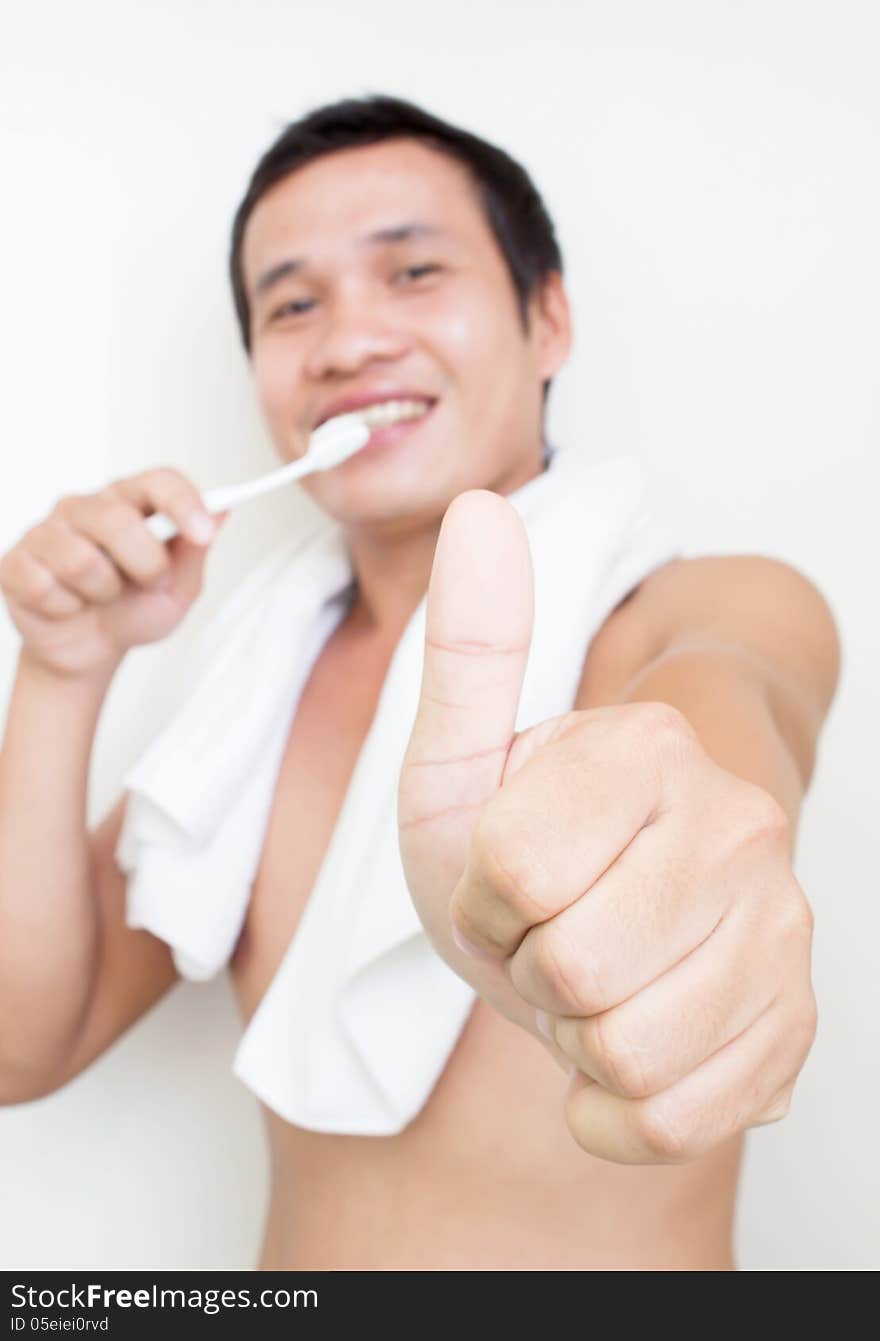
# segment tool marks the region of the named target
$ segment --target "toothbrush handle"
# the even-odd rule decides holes
[[[304,456],[297,464],[292,463],[258,479],[238,485],[213,487],[203,494],[204,509],[210,514],[216,514],[259,495],[270,491],[309,473],[315,462],[308,462]],[[164,542],[179,533],[175,523],[164,514],[156,513],[147,518],[147,525],[156,538]]]
[[[203,496],[204,510],[213,515],[222,512],[243,501],[269,491],[279,483],[286,482],[267,476],[264,484],[262,480],[247,485],[235,486],[221,486],[206,491]],[[156,513],[147,518],[147,525],[156,538],[164,542],[178,534],[178,526],[166,514]],[[292,473],[286,478],[294,478]]]

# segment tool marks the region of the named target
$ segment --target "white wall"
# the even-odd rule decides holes
[[[878,734],[876,554],[880,276],[878,13],[871,0],[721,0],[447,1],[430,9],[393,0],[329,2],[137,0],[6,0],[0,76],[2,355],[0,553],[63,492],[81,492],[153,464],[176,463],[203,486],[250,476],[273,462],[253,403],[224,278],[228,225],[254,160],[288,119],[335,96],[384,90],[407,96],[504,144],[534,172],[558,220],[577,312],[578,350],[554,394],[552,433],[600,455],[637,445],[660,474],[689,553],[750,551],[776,555],[804,569],[827,593],[842,626],[846,666],[802,824],[796,871],[816,910],[815,973],[822,1023],[788,1120],[750,1135],[738,1226],[739,1263],[751,1269],[878,1266],[878,904],[874,854]],[[86,1074],[53,1098],[0,1112],[0,1264],[9,1268],[235,1268],[255,1263],[268,1174],[258,1107],[228,1071],[239,1029],[233,999],[221,983],[180,987]],[[200,605],[169,643],[130,656],[112,690],[96,741],[90,810],[96,820],[116,797],[121,775],[165,715],[195,633],[238,573],[299,514],[293,494],[245,508],[226,524]],[[7,694],[17,645],[8,618],[0,618],[0,692]]]

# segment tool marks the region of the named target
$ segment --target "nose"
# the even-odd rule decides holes
[[[352,376],[374,361],[390,361],[398,359],[406,353],[412,341],[406,332],[390,322],[380,303],[359,294],[337,294],[325,307],[322,322],[306,361],[306,374],[316,380],[336,375]]]

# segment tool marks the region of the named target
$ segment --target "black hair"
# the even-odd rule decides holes
[[[308,163],[333,152],[397,138],[414,139],[461,162],[469,172],[489,224],[509,269],[524,330],[528,330],[528,303],[538,285],[550,272],[562,272],[562,258],[552,221],[537,190],[525,169],[503,150],[473,134],[444,121],[410,102],[382,94],[343,100],[317,108],[287,126],[258,162],[233,221],[229,266],[235,307],[244,347],[250,353],[250,308],[243,277],[242,248],[245,226],[257,202],[278,181]]]

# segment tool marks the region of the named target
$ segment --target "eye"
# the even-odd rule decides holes
[[[314,305],[314,299],[302,299],[298,300],[290,300],[280,305],[269,313],[269,320],[272,321],[278,318],[289,314],[296,316],[305,315]]]
[[[395,278],[412,281],[422,278],[432,273],[440,272],[443,268],[439,264],[433,263],[424,263],[406,267],[396,273]]]

